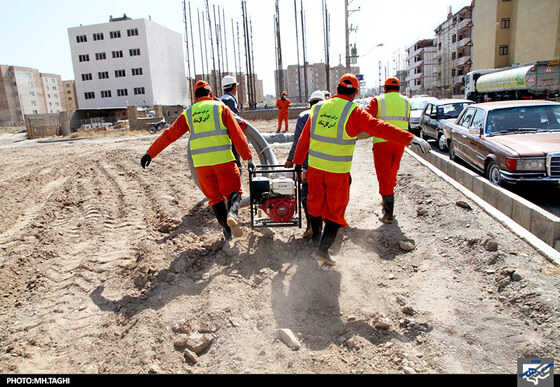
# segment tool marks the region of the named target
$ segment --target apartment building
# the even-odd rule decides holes
[[[440,24],[435,30],[435,41],[437,49],[436,61],[437,59],[436,86],[439,90],[439,95],[442,96],[452,94],[462,94],[464,86],[464,75],[471,71],[472,61],[472,50],[473,44],[472,33],[473,23],[472,19],[473,5],[466,6],[454,14],[449,10],[447,20]]]
[[[80,109],[125,108],[130,105],[143,106],[164,105],[189,105],[185,73],[182,35],[147,19],[131,19],[125,15],[119,18],[111,18],[107,23],[69,28],[68,32],[74,72],[77,103]]]
[[[62,101],[62,84],[60,75],[53,74],[41,73],[36,69],[26,67],[6,65],[0,65],[0,124],[7,125],[24,125],[24,115],[57,113],[66,110]]]
[[[430,91],[436,87],[437,61],[437,47],[434,39],[422,39],[406,49],[406,89],[401,87],[402,91],[406,90],[407,95],[411,96],[430,93]]]
[[[309,96],[313,91],[320,90],[326,90],[330,91],[331,95],[335,94],[339,79],[347,72],[345,66],[341,64],[329,67],[329,85],[327,85],[327,66],[323,63],[317,63],[313,64],[307,64],[307,95],[305,95],[305,89],[304,66],[300,65],[298,70],[298,65],[289,65],[284,72],[285,88],[292,102],[299,102],[303,103],[307,102]],[[354,65],[351,69],[351,73],[356,74],[360,74],[360,68]],[[299,101],[300,90],[300,78],[301,80],[301,91],[302,97]],[[283,90],[276,90],[278,98]],[[275,72],[276,80],[279,75]]]
[[[540,0],[536,1],[522,0],[480,0],[475,2],[473,13],[473,36],[472,69],[476,70],[506,67],[516,63],[522,64],[542,60],[560,59],[560,0]]]
[[[76,94],[75,85],[75,80],[66,80],[62,82],[62,92],[63,98],[62,98],[66,111],[72,112],[78,109]]]

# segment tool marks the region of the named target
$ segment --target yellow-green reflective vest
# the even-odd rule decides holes
[[[184,111],[185,116],[190,129],[190,137],[189,144],[194,166],[199,167],[221,164],[235,160],[232,150],[232,142],[227,129],[222,121],[222,111],[223,103],[217,101],[205,100],[196,103]]]
[[[345,129],[349,117],[352,112],[357,106],[356,104],[341,98],[335,97],[317,104],[312,109],[310,115],[311,124],[310,131],[310,144],[308,162],[308,166],[318,169],[334,173],[346,173],[351,170],[353,154],[357,138],[348,136]]]
[[[392,124],[404,130],[408,130],[409,117],[410,111],[410,104],[407,98],[396,92],[389,92],[377,97],[377,104],[378,112],[376,117]],[[386,140],[381,138],[373,137],[373,143],[386,142]]]

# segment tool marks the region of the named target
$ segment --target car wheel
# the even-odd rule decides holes
[[[490,161],[487,166],[486,171],[486,176],[488,180],[494,184],[498,185],[502,185],[503,182],[501,178],[501,172],[499,167],[494,161]]]
[[[457,161],[457,158],[454,147],[454,143],[452,142],[450,142],[449,145],[449,157],[451,161]]]
[[[447,150],[447,146],[445,137],[441,134],[438,137],[438,146],[441,151],[445,151]]]

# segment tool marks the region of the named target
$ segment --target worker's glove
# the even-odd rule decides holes
[[[291,160],[287,160],[284,165],[285,168],[290,169],[293,167],[293,162]]]
[[[411,144],[413,144],[419,146],[423,154],[424,153],[428,153],[431,151],[431,147],[429,143],[423,139],[419,138],[421,137],[414,136],[411,142]]]
[[[247,122],[240,117],[238,116],[234,117],[236,118],[238,124],[243,131],[245,131],[246,130],[248,126]]]
[[[254,170],[256,168],[255,164],[252,159],[249,159],[247,163],[248,165],[248,169],[250,170]]]
[[[142,156],[140,163],[143,169],[145,169],[150,164],[152,159],[150,155],[147,153]]]

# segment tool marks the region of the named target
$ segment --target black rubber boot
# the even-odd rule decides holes
[[[315,254],[316,258],[323,261],[325,263],[330,266],[334,266],[336,263],[334,259],[330,256],[329,251],[335,240],[338,232],[341,226],[338,224],[327,219],[321,240],[317,251]]]
[[[231,240],[232,239],[232,235],[231,230],[227,223],[227,211],[226,206],[224,202],[221,202],[211,207],[217,219],[219,224],[222,226],[225,239],[227,240]]]
[[[228,205],[227,224],[230,228],[234,236],[238,238],[243,236],[243,232],[238,223],[238,212],[240,207],[241,201],[241,196],[238,192],[233,192],[230,196],[228,200]]]
[[[394,219],[394,195],[391,195],[387,196],[383,196],[382,199],[382,205],[383,213],[382,217],[379,218],[381,222],[388,223],[393,223]]]
[[[315,246],[316,246],[320,243],[323,224],[322,218],[320,217],[314,217],[310,215],[309,217],[309,221],[311,226],[312,232],[311,243]]]

